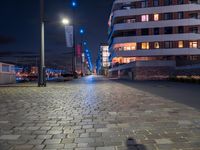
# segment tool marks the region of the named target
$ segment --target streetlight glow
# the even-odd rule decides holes
[[[84,30],[82,29],[80,29],[80,34],[84,34]]]
[[[72,7],[76,7],[77,3],[74,1],[72,1]]]
[[[64,25],[68,25],[70,23],[69,19],[64,18],[62,21],[62,22]]]

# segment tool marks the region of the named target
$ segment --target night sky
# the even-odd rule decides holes
[[[29,63],[36,64],[37,60],[36,58],[39,52],[40,46],[40,20],[39,16],[40,0],[1,0],[0,9],[0,61],[10,61],[18,63]],[[62,18],[66,16],[70,18],[72,14],[70,3],[70,0],[45,0],[45,16],[46,22],[45,26],[46,62],[47,66],[55,67],[58,66],[69,65],[71,57],[68,53],[72,50],[66,48],[65,39],[64,27],[61,23]],[[84,27],[85,31],[84,39],[88,42],[88,46],[92,53],[93,58],[93,62],[95,62],[100,43],[104,43],[107,42],[107,35],[108,21],[109,15],[112,5],[113,0],[77,0],[78,6],[76,9],[76,16],[75,21],[77,29]],[[77,42],[80,42],[80,37],[77,31],[76,38],[77,36]]]

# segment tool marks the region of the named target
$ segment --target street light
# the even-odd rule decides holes
[[[77,4],[75,0],[71,0],[73,1],[71,3],[72,7],[76,7],[77,5]]]
[[[65,25],[69,25],[70,21],[66,18],[65,17],[62,21],[63,24]]]
[[[84,33],[84,29],[81,28],[80,30],[80,34],[83,35]]]
[[[83,57],[84,53],[84,50],[83,45],[84,47],[83,40],[84,30],[82,27],[79,31],[81,38],[81,51],[82,55],[81,60],[81,76],[85,76],[84,75],[85,70],[83,66],[84,61]]]

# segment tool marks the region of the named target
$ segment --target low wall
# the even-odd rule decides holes
[[[133,79],[136,80],[164,80],[169,79],[172,75],[174,71],[174,68],[172,67],[162,66],[164,67],[139,67],[132,69],[134,70],[133,73]]]
[[[115,68],[113,68],[109,70],[109,77],[117,77],[122,79],[141,80],[164,80],[169,78],[173,75],[175,68],[175,61],[138,61],[140,62],[135,62],[128,64],[119,66]]]

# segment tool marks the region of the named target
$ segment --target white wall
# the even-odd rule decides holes
[[[9,72],[3,72],[2,67],[3,64],[4,64],[6,63],[1,63],[0,64],[0,84],[12,84],[16,83],[16,77],[15,72],[11,70],[12,69],[10,68],[15,66],[13,65],[6,64],[7,65],[9,65]]]

